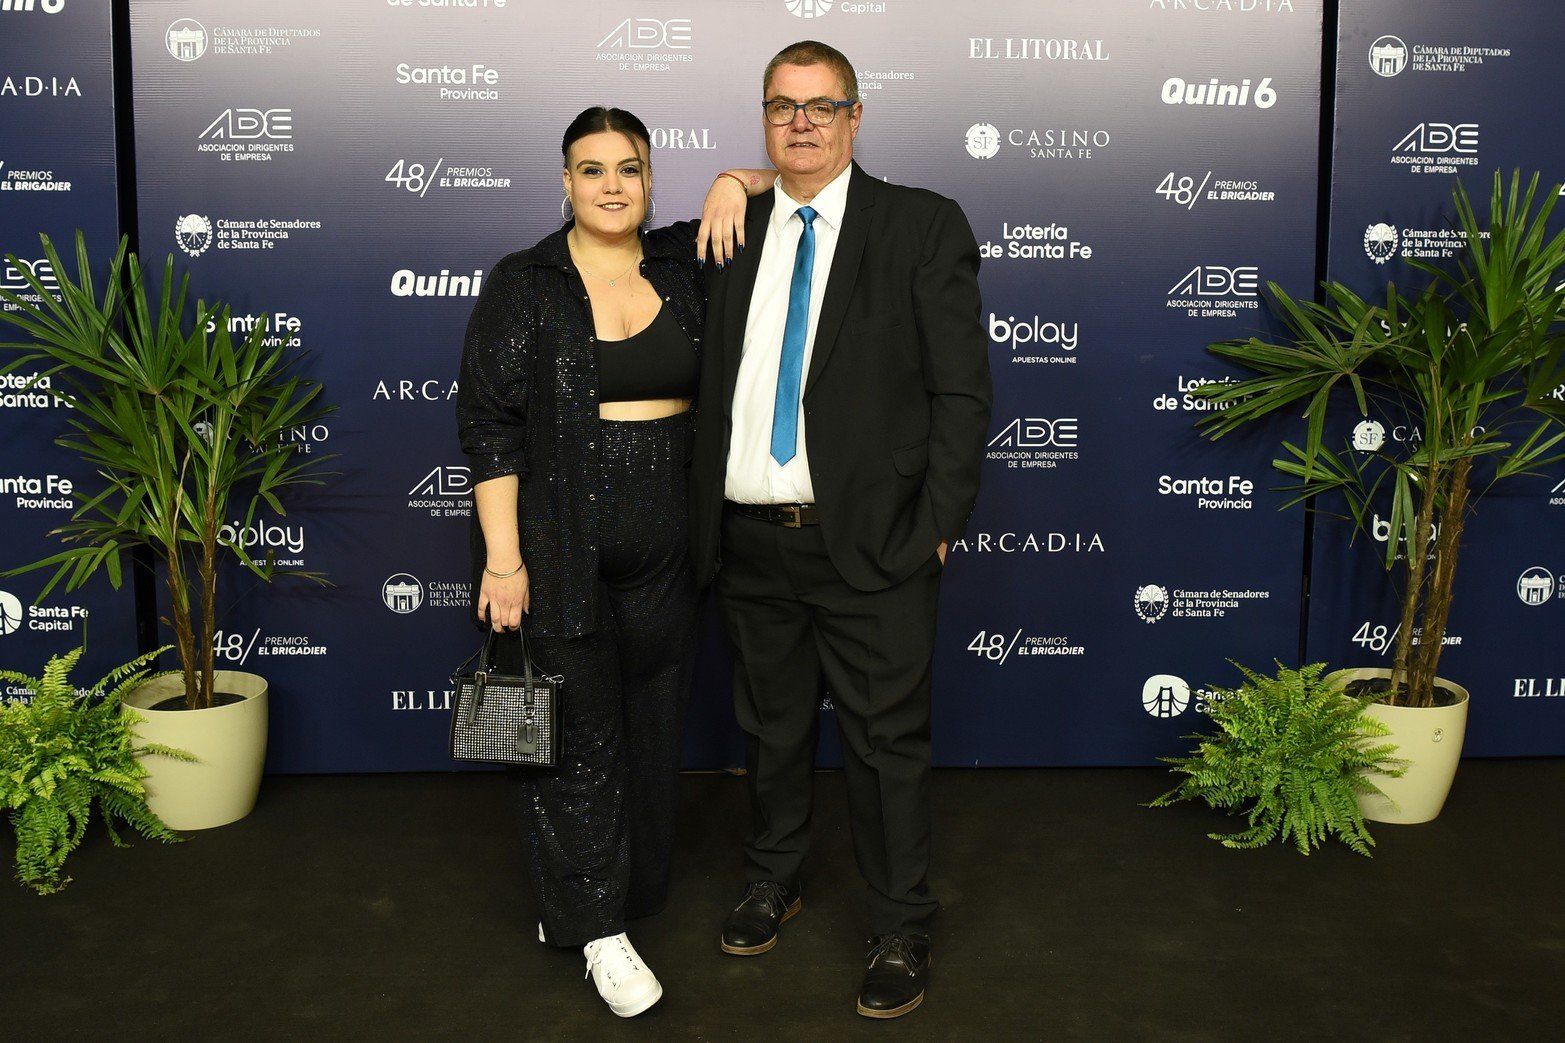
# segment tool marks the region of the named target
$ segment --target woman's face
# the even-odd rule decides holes
[[[646,143],[620,132],[606,131],[583,136],[570,146],[563,175],[564,189],[574,211],[577,225],[596,234],[612,237],[634,232],[645,220],[650,182]]]

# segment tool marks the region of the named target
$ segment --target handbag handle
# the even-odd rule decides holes
[[[469,722],[473,723],[482,704],[488,675],[492,670],[495,653],[500,633],[489,624],[487,639],[477,655],[478,663],[474,673],[474,696],[469,709]],[[521,643],[523,666],[524,689],[530,693],[534,686],[534,668],[524,629],[518,627],[518,637]],[[471,656],[458,668],[458,672],[473,660]],[[490,623],[486,615],[486,624]]]

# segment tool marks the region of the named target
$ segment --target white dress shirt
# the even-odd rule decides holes
[[[733,426],[723,493],[730,501],[761,504],[815,502],[808,462],[807,427],[802,412],[798,418],[796,454],[785,466],[771,458],[771,436],[778,374],[794,264],[804,221],[795,213],[801,205],[786,194],[779,178],[774,187],[774,201],[748,313],[732,408]],[[848,185],[852,168],[851,163],[808,203],[817,213],[814,223],[815,247],[801,381],[801,397],[807,380],[821,308],[845,210]]]

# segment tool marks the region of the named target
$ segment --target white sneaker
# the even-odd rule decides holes
[[[656,978],[641,960],[625,933],[597,939],[584,946],[588,975],[592,977],[601,996],[617,1016],[628,1018],[640,1014],[656,1003],[661,997],[663,989]]]

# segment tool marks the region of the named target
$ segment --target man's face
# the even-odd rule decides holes
[[[796,111],[792,123],[775,127],[763,119],[768,157],[786,179],[807,181],[818,188],[831,180],[851,163],[853,140],[858,132],[863,106],[857,103],[850,109],[839,109],[833,123],[819,127],[809,122],[802,110]],[[805,66],[784,64],[775,69],[765,94],[765,100],[784,99],[799,103],[815,100],[844,100],[843,85],[827,65],[819,64]]]

